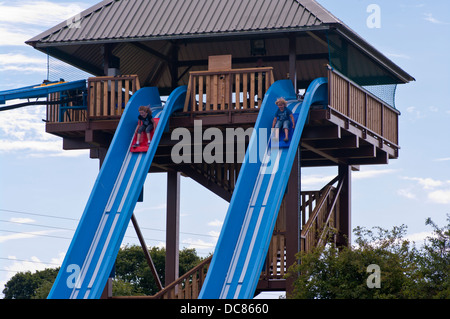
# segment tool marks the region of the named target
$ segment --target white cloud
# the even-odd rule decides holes
[[[65,255],[62,251],[57,257],[52,258],[49,262],[45,262],[41,261],[38,257],[32,256],[27,260],[21,260],[14,256],[8,256],[8,258],[12,263],[4,267],[4,270],[8,272],[8,277],[10,278],[18,272],[25,272],[29,271],[33,273],[33,272],[41,270],[45,270],[47,268],[55,268],[62,264]]]
[[[387,56],[391,58],[408,59],[408,60],[412,58],[411,57],[405,54],[399,53],[386,53]]]
[[[320,189],[335,178],[337,175],[327,175],[313,174],[311,175],[302,175],[301,180],[302,188],[309,189]],[[352,173],[352,179],[362,179],[375,178],[379,176],[393,173],[398,170],[392,169],[379,169],[377,170],[364,170]]]
[[[311,188],[321,188],[335,177],[334,175],[302,175],[301,177],[301,181],[302,187]]]
[[[222,227],[223,223],[223,221],[216,219],[214,221],[208,222],[209,227],[210,226],[217,227]]]
[[[398,195],[409,199],[416,199],[416,195],[411,192],[410,190],[406,189],[399,189],[397,192]]]
[[[438,180],[431,178],[406,177],[405,177],[403,179],[417,182],[418,185],[423,189],[424,193],[429,201],[433,203],[440,204],[450,204],[450,190],[449,186],[450,184],[450,180]],[[402,195],[404,196],[407,194],[405,193]]]
[[[220,232],[216,231],[209,231],[208,234],[209,236],[216,237],[218,240],[218,238],[220,234]]]
[[[10,218],[10,221],[14,223],[32,223],[36,221],[30,218]]]
[[[47,268],[55,268],[62,264],[65,254],[64,252],[60,252],[57,257],[51,258],[50,262],[42,262],[38,257],[34,256],[30,257],[29,260],[20,260],[15,256],[8,256],[8,258],[12,263],[2,268],[6,272],[5,279],[0,282],[0,287],[4,287],[8,280],[12,277],[19,272],[25,272],[29,271],[33,273],[34,272],[40,270],[44,270]],[[3,288],[0,288],[0,294],[3,290]],[[0,296],[3,297],[3,293]]]
[[[413,119],[420,119],[424,118],[424,116],[422,112],[416,107],[415,106],[411,106],[406,108],[406,113],[407,111],[408,115],[413,116]]]
[[[0,113],[0,154],[5,153],[12,153],[14,152],[24,154],[33,157],[74,157],[88,154],[86,150],[73,151],[67,152],[62,149],[62,142],[61,138],[52,135],[45,132],[45,124],[42,120],[45,116],[45,106],[31,106],[29,107],[4,111]],[[13,101],[8,101],[7,105],[18,103],[18,99]]]
[[[203,240],[199,239],[195,239],[190,238],[186,239],[182,242],[183,246],[189,249],[203,250],[208,249],[210,250],[214,248],[215,247],[215,243],[211,242],[207,242]]]
[[[415,243],[417,248],[417,246],[421,246],[425,242],[427,238],[431,237],[435,234],[432,232],[419,232],[417,233],[407,234],[404,238],[404,239]]]
[[[440,204],[450,204],[450,189],[441,189],[443,190],[439,190],[433,191],[428,194],[428,198],[433,202]]]
[[[379,176],[382,175],[390,174],[396,172],[396,170],[394,169],[382,169],[378,170],[368,170],[356,172],[353,173],[352,176],[355,179],[359,179],[374,178]]]
[[[2,243],[13,240],[24,239],[33,238],[35,237],[48,235],[55,232],[58,232],[58,230],[49,230],[47,231],[42,231],[26,232],[22,232],[12,233],[5,235],[0,235],[0,243]]]
[[[81,3],[60,2],[38,1],[33,1],[18,1],[12,4],[8,4],[5,2],[0,2],[0,33],[0,46],[23,46],[26,41],[39,34],[46,29],[62,22],[81,12],[85,5]],[[40,13],[45,12],[45,14]]]
[[[27,56],[23,54],[17,53],[8,53],[4,54],[0,54],[0,72],[12,72],[10,71],[19,72],[39,72],[41,73],[46,72],[46,68],[47,62],[45,58],[39,58]]]
[[[52,26],[70,18],[83,10],[79,3],[62,2],[38,1],[30,1],[22,1],[11,4],[7,4],[4,2],[0,2],[0,8],[2,13],[0,16],[0,22],[5,23],[21,24],[45,26]]]
[[[449,24],[449,23],[441,21],[435,18],[434,18],[432,13],[424,13],[424,20],[425,20],[434,24],[438,24],[445,25]]]
[[[437,187],[439,187],[447,183],[439,180],[435,180],[431,178],[426,178],[408,177],[404,177],[405,180],[409,180],[418,182],[419,185],[423,187],[423,189],[428,190],[433,189]]]
[[[21,46],[25,44],[25,42],[31,38],[33,34],[38,34],[41,32],[37,31],[38,32],[29,31],[19,28],[13,26],[9,26],[0,24],[0,46]]]

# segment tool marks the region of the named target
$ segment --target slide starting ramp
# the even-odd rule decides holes
[[[6,101],[16,99],[43,98],[47,97],[49,94],[59,92],[73,90],[86,90],[86,80],[82,80],[67,82],[60,80],[61,81],[46,82],[42,84],[35,85],[14,89],[4,91],[0,91],[0,104],[5,104]]]
[[[264,98],[235,188],[214,254],[206,278],[199,296],[200,299],[252,299],[254,294],[267,253],[281,203],[288,181],[303,130],[311,105],[318,102],[327,103],[327,78],[320,78],[313,81],[308,88],[303,101],[298,101],[291,80],[283,80],[275,82],[269,89]],[[288,102],[288,107],[293,113],[296,120],[296,125],[289,143],[283,145],[274,140],[270,131],[276,109],[275,100],[280,97],[284,97]]]
[[[136,92],[129,101],[122,116],[82,216],[57,277],[48,297],[50,299],[96,299],[100,298],[113,267],[119,249],[150,167],[163,132],[167,126],[172,113],[183,108],[186,94],[186,86],[182,86],[173,91],[162,109],[159,93],[156,87],[145,87]],[[134,152],[130,151],[137,123],[138,109],[140,105],[150,105],[153,115],[157,120],[157,124],[147,152]]]

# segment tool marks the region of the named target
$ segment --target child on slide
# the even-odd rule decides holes
[[[138,120],[139,120],[141,124],[138,129],[138,133],[137,137],[136,144],[133,145],[133,147],[138,147],[141,135],[144,131],[146,132],[148,141],[148,144],[150,144],[150,133],[154,128],[154,122],[151,109],[147,106],[140,106],[139,109],[139,113]]]
[[[295,129],[295,120],[293,116],[292,111],[287,108],[287,101],[283,98],[278,98],[275,103],[279,107],[275,114],[272,125],[272,128],[275,128],[275,134],[274,139],[277,140],[279,139],[279,128],[283,128],[285,132],[284,142],[288,141],[289,126],[292,122],[292,128]]]

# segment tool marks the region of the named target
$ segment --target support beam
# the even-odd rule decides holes
[[[170,171],[167,174],[167,203],[166,207],[167,211],[166,224],[166,253],[165,276],[165,286],[176,280],[179,276],[179,234],[180,212],[180,172]]]
[[[290,35],[289,38],[289,77],[292,82],[294,86],[294,90],[297,94],[298,93],[297,88],[297,79],[296,58],[296,39],[295,35]]]
[[[289,267],[297,261],[295,255],[299,252],[300,248],[300,191],[301,187],[300,168],[300,151],[298,150],[292,167],[285,199],[286,209],[286,267]],[[286,290],[288,294],[293,290],[294,279],[290,276],[286,281]]]
[[[341,192],[339,198],[339,210],[337,218],[337,226],[339,231],[337,237],[337,246],[347,246],[351,241],[351,176],[351,166],[345,165],[339,165],[338,169],[339,175],[343,179],[343,183]]]
[[[163,288],[155,266],[152,259],[149,251],[139,226],[135,217],[134,213],[133,212],[131,219],[132,223],[134,227],[140,243],[144,253],[145,257],[154,277],[154,278],[159,290],[162,290]]]
[[[348,135],[350,136],[344,136],[340,139],[318,140],[312,140],[308,141],[308,145],[309,145],[315,149],[322,150],[322,151],[326,150],[347,149],[355,149],[359,148],[360,142],[359,144],[359,139],[358,137],[353,135]]]
[[[177,44],[173,43],[172,45],[171,52],[171,64],[170,62],[169,67],[171,78],[171,85],[173,90],[175,90],[178,86],[178,67],[179,69],[178,60],[178,55],[179,49]]]
[[[338,126],[332,125],[328,125],[330,126],[313,126],[305,127],[303,132],[302,135],[302,141],[316,140],[323,139],[340,139],[341,137],[341,128]]]

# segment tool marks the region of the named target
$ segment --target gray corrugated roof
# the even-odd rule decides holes
[[[354,44],[363,59],[351,62],[358,66],[356,71],[347,76],[357,78],[367,76],[359,66],[371,65],[371,76],[377,77],[379,72],[390,73],[401,82],[405,83],[414,79],[314,0],[105,0],[78,14],[74,25],[65,21],[26,42],[39,50],[95,75],[104,75],[104,44],[110,44],[111,53],[120,59],[120,71],[124,74],[138,74],[143,84],[167,88],[174,85],[174,80],[180,85],[187,83],[189,71],[206,69],[209,55],[232,54],[234,68],[254,67],[260,64],[256,56],[252,56],[249,39],[264,38],[267,53],[260,57],[264,64],[273,66],[276,79],[286,78],[289,71],[288,59],[289,37],[296,38],[296,53],[305,56],[297,61],[297,80],[306,83],[318,76],[323,76],[325,71],[324,65],[329,63],[329,52],[333,53],[327,40],[331,35],[338,36],[337,45],[343,41]],[[180,78],[174,78],[172,66]]]
[[[69,27],[68,23],[64,22],[26,42],[38,42],[43,45],[56,43],[101,41],[126,39],[128,41],[134,38],[138,40],[147,39],[158,39],[170,37],[184,37],[248,32],[265,30],[274,31],[316,27],[325,24],[343,23],[313,0],[165,0],[106,0],[86,10],[80,14],[79,28]]]

